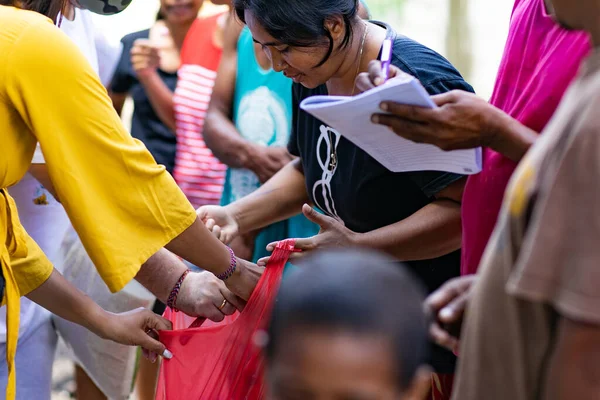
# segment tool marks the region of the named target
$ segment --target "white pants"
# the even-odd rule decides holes
[[[52,370],[57,341],[57,336],[48,311],[36,305],[36,312],[29,325],[26,333],[19,337],[15,361],[16,369],[16,400],[50,400],[52,385]],[[7,384],[8,372],[6,361],[6,346],[4,342],[0,347],[0,399],[5,399],[5,393]]]

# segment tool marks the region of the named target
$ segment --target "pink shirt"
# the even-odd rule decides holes
[[[196,20],[187,35],[181,53],[181,66],[178,72],[178,83],[173,97],[176,125],[177,149],[173,176],[177,183],[195,208],[206,205],[218,205],[221,198],[227,167],[216,158],[205,143],[202,135],[205,119],[223,50],[214,44],[214,34],[222,14]]]
[[[544,0],[516,0],[512,15],[507,42],[499,70],[493,94],[490,102],[533,130],[541,132],[552,116],[568,86],[574,78],[584,57],[589,53],[591,46],[588,35],[580,32],[568,31],[558,25],[546,12]],[[484,250],[495,226],[501,206],[506,186],[516,166],[514,162],[491,149],[483,149],[483,169],[480,174],[469,177],[464,193],[462,207],[462,220],[463,228],[461,273],[464,275],[476,273]]]

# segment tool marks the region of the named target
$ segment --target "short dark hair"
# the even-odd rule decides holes
[[[353,32],[352,22],[357,15],[359,8],[359,0],[234,0],[234,8],[239,19],[245,23],[245,10],[250,11],[263,28],[274,38],[283,44],[295,47],[308,47],[316,45],[328,45],[328,53],[317,66],[324,64],[329,58],[333,52],[334,46],[333,38],[325,26],[325,22],[329,18],[336,16],[342,16],[346,29],[345,35],[339,49],[345,48],[351,41]]]
[[[377,334],[390,339],[394,348],[400,388],[408,388],[418,368],[427,362],[428,350],[428,319],[423,309],[425,293],[421,285],[404,266],[386,256],[367,250],[325,251],[312,256],[302,263],[301,267],[289,274],[283,281],[275,303],[267,333],[269,338],[265,351],[268,362],[272,360],[282,339],[289,330],[307,328],[343,330],[359,334]]]
[[[23,0],[19,1],[15,0],[0,0],[0,5],[14,6],[26,10],[34,11],[44,15],[56,22],[59,13],[64,10],[64,9],[69,2],[69,0]]]

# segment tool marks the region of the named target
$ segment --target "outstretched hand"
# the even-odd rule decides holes
[[[292,253],[289,259],[293,260],[298,258],[313,250],[324,248],[347,247],[353,245],[357,234],[345,227],[342,221],[319,213],[307,204],[302,207],[302,211],[306,218],[318,225],[321,228],[318,234],[309,238],[301,238],[295,239],[295,249],[300,251]],[[271,257],[266,257],[258,260],[258,265],[265,266]],[[267,245],[267,250],[273,252],[278,242],[274,242]]]

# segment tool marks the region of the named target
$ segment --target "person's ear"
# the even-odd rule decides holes
[[[336,43],[344,37],[346,29],[348,29],[345,24],[344,19],[340,16],[333,16],[325,19],[325,28],[330,34],[334,42]]]
[[[431,389],[431,383],[432,369],[428,366],[421,366],[416,372],[410,385],[408,389],[404,393],[402,400],[423,400],[429,397]]]

